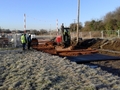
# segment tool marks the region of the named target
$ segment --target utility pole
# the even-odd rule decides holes
[[[77,22],[77,44],[79,40],[79,18],[80,6],[80,0],[78,0],[78,9]]]
[[[24,33],[26,33],[26,14],[24,14]]]
[[[58,24],[58,20],[57,18],[56,22],[57,34],[58,35],[59,35]]]

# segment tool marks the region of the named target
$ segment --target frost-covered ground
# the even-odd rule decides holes
[[[120,90],[120,77],[112,75],[112,74],[101,70],[101,68],[90,68],[89,66],[82,64],[76,64],[75,62],[71,62],[65,58],[63,58],[45,53],[33,50],[28,51],[16,50],[7,50],[5,51],[0,51],[0,90]]]

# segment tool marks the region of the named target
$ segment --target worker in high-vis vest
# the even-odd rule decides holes
[[[26,38],[26,34],[22,34],[21,39],[21,41],[22,45],[24,51],[26,46],[27,41]]]

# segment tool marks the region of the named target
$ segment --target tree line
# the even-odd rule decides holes
[[[84,25],[83,27],[81,23],[79,23],[79,30],[84,31],[90,31],[105,30],[120,30],[120,7],[119,7],[117,8],[116,9],[116,10],[112,12],[108,12],[102,19],[96,20],[86,21]],[[77,23],[71,23],[70,26],[71,31],[76,31],[77,29]]]
[[[33,29],[31,30],[26,30],[27,33],[29,33],[38,35],[47,34],[50,32],[44,29],[36,30],[37,29]],[[0,33],[5,33],[9,34],[10,33],[24,33],[24,30],[16,30],[4,29],[0,28]]]

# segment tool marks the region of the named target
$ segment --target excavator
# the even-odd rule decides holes
[[[70,28],[68,27],[64,27],[64,24],[62,23],[60,31],[58,31],[58,35],[53,39],[55,39],[54,42],[58,43],[56,44],[65,48],[69,47],[72,43],[70,33]],[[34,46],[34,45],[38,45],[38,41],[35,37],[34,39],[33,37],[31,45]]]
[[[63,49],[67,49],[68,48],[70,50],[72,50],[79,46],[79,45],[82,41],[82,38],[79,38],[79,42],[78,43],[76,38],[73,39],[71,38],[70,29],[69,27],[64,27],[64,25],[62,22],[61,29],[60,28],[61,31],[57,33],[59,33],[61,34],[57,36],[56,39],[56,44],[57,42],[59,46],[60,45]]]
[[[61,34],[57,36],[56,39],[56,43],[58,43],[58,44],[63,46],[65,47],[63,48],[68,47],[71,45],[71,39],[70,32],[70,28],[68,27],[64,27],[63,23],[61,26],[61,31],[57,33],[59,33]]]
[[[79,44],[75,41],[77,40],[71,40],[70,32],[70,28],[68,27],[64,27],[63,23],[61,26],[60,32],[59,30],[57,37],[56,35],[55,39],[53,39],[44,43],[45,44],[37,44],[39,43],[37,38],[36,40],[36,38],[32,40],[32,48],[37,50],[40,51],[41,51],[52,54],[52,55],[67,56],[75,56],[88,54],[92,53],[96,53],[97,51],[98,50],[88,49],[80,49],[75,47],[79,47]]]
[[[59,34],[53,39],[55,39],[54,42],[58,43],[56,44],[60,46],[60,45],[64,46],[65,47],[63,48],[68,47],[71,45],[71,39],[70,32],[70,28],[68,27],[64,27],[64,24],[62,23],[60,31],[58,32]],[[38,41],[37,38],[33,38],[31,44],[32,46],[37,45],[38,45]],[[53,41],[53,40],[52,39],[52,41]]]

